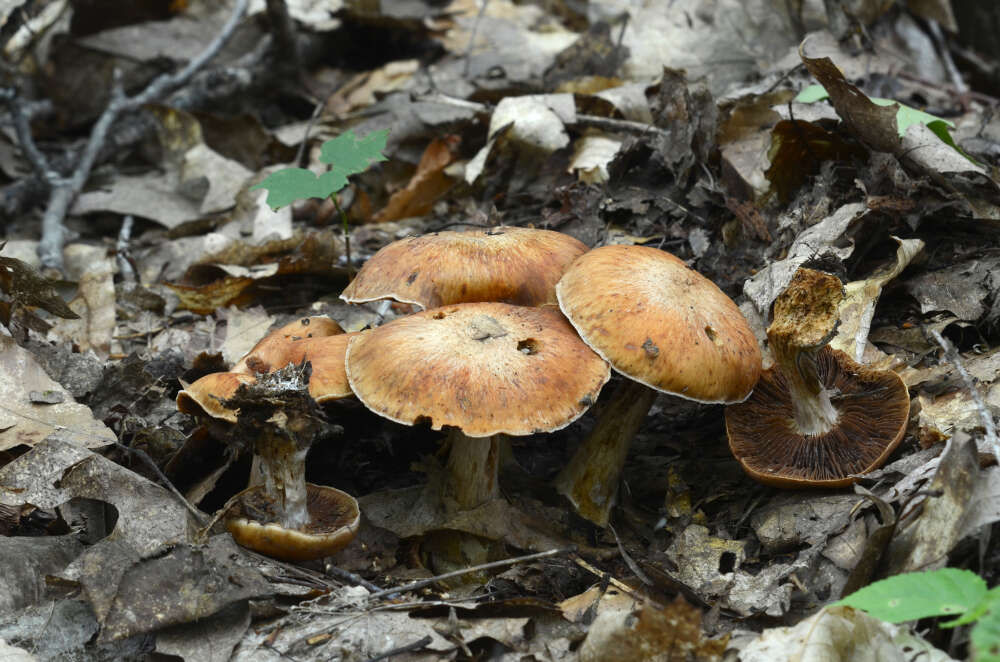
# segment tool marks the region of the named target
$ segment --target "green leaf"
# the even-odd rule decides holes
[[[985,616],[981,618],[970,634],[973,653],[973,659],[977,662],[1000,662],[1000,609],[991,609]]]
[[[951,121],[902,104],[894,100],[874,97],[868,97],[875,105],[883,106],[898,105],[896,120],[898,137],[905,137],[907,130],[911,125],[919,123],[926,125],[940,140],[974,163],[976,162],[958,147],[948,129],[955,129],[955,124]],[[813,84],[803,89],[793,100],[799,103],[813,103],[828,99],[829,95],[823,86],[818,84]]]
[[[849,606],[863,610],[876,617],[891,623],[897,623],[926,617],[961,614],[977,606],[987,594],[986,582],[971,571],[952,568],[944,568],[939,570],[899,575],[876,582],[842,599],[834,604]]]
[[[340,173],[345,177],[362,172],[367,169],[372,162],[388,160],[381,152],[386,148],[388,129],[371,132],[362,138],[358,138],[351,129],[335,138],[325,142],[322,146],[319,161],[331,165],[331,171]]]
[[[989,611],[1000,605],[1000,587],[995,587],[989,590],[977,604],[955,619],[939,624],[943,628],[950,628],[962,625],[966,625],[976,621]]]
[[[299,168],[286,168],[273,173],[264,180],[250,189],[268,189],[267,204],[275,210],[298,200],[312,197],[325,198],[335,193],[347,185],[347,178],[340,172],[331,171],[318,176],[310,170]]]
[[[819,84],[816,84],[805,87],[793,100],[795,103],[814,103],[828,98],[829,96],[827,92],[823,86]]]

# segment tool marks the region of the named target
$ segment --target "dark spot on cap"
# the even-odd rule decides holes
[[[415,271],[410,274],[406,281],[408,285],[412,284],[416,279],[418,276],[419,272]]]
[[[649,358],[654,358],[658,357],[659,353],[659,348],[655,345],[651,339],[647,337],[647,339],[643,342],[642,347],[646,353]]]
[[[579,401],[579,405],[583,407],[588,407],[592,406],[593,402],[593,398],[588,394]]]

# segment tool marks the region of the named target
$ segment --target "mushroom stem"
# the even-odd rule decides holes
[[[556,489],[569,499],[580,515],[602,527],[606,526],[631,441],[639,429],[657,395],[656,391],[630,379],[625,378],[599,416],[594,428],[556,479]]]
[[[831,402],[831,391],[824,387],[818,376],[816,353],[818,349],[800,349],[772,337],[771,344],[776,363],[782,371],[787,382],[793,411],[793,417],[790,423],[796,433],[806,436],[824,435],[836,427],[840,414]]]
[[[499,497],[498,480],[498,473],[501,460],[502,441],[505,435],[500,434],[479,438],[469,437],[456,428],[451,428],[447,437],[451,447],[447,464],[449,492],[461,509],[471,509]]]
[[[307,488],[305,478],[305,460],[309,444],[301,445],[284,425],[285,421],[274,421],[275,418],[288,418],[283,411],[277,411],[270,422],[276,425],[267,425],[268,431],[255,441],[255,454],[260,457],[259,467],[264,486],[265,493],[273,498],[276,512],[279,521],[284,527],[294,529],[305,526],[310,520],[306,504],[307,500]]]

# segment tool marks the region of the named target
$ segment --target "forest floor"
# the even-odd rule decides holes
[[[785,660],[822,645],[824,660],[948,660],[969,656],[969,628],[939,629],[931,621],[895,626],[828,604],[880,577],[947,566],[970,569],[992,586],[1000,574],[1000,554],[991,537],[1000,515],[995,418],[1000,408],[1000,141],[995,60],[964,42],[948,2],[863,3],[863,13],[827,15],[819,2],[738,1],[654,0],[645,3],[487,0],[315,3],[304,0],[116,3],[29,0],[6,11],[0,143],[0,203],[5,239],[0,259],[0,659],[7,660],[693,660]],[[911,397],[906,433],[883,466],[843,488],[782,490],[748,478],[727,443],[724,407],[659,394],[631,446],[608,528],[582,519],[551,485],[623,378],[615,373],[592,410],[561,431],[512,438],[514,459],[500,475],[501,499],[458,513],[426,507],[443,479],[442,433],[389,421],[354,401],[325,406],[328,424],[306,458],[306,479],[357,496],[363,516],[358,536],[346,549],[322,561],[278,562],[237,547],[216,516],[247,483],[252,462],[220,427],[176,411],[183,385],[232,366],[270,330],[305,316],[329,316],[351,333],[413,312],[407,305],[345,304],[337,297],[360,267],[379,249],[404,236],[497,225],[557,229],[591,246],[646,245],[672,252],[736,300],[765,350],[772,305],[802,265],[838,275],[847,293],[831,345],[872,368],[898,373]],[[347,244],[335,203],[312,198],[272,211],[256,184],[283,166],[323,170],[320,145],[350,129],[360,136],[388,128],[384,158],[354,177],[336,200],[350,225]],[[831,97],[813,101],[796,95],[819,82]],[[421,582],[450,572],[503,561],[466,574]]]

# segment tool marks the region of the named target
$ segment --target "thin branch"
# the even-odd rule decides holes
[[[246,10],[247,0],[236,0],[236,5],[231,15],[215,39],[197,56],[178,72],[157,77],[140,93],[132,97],[126,96],[122,88],[120,71],[115,72],[109,104],[95,124],[73,174],[69,179],[54,186],[42,221],[42,238],[37,249],[43,268],[61,270],[64,239],[63,221],[70,207],[88,180],[95,161],[112,125],[122,113],[133,111],[160,98],[185,83],[202,67],[218,53],[231,36]]]
[[[421,589],[441,581],[458,577],[468,574],[550,557],[570,554],[575,552],[575,546],[550,550],[543,552],[487,563],[447,573],[390,589],[381,590],[369,596],[370,599],[376,599]]]
[[[954,346],[935,329],[931,329],[930,334],[943,350],[946,359],[955,366],[972,398],[984,428],[986,441],[998,462],[1000,462],[1000,444],[994,419],[975,384],[974,380],[967,370]]]
[[[365,662],[380,662],[403,653],[415,651],[423,648],[432,643],[433,639],[429,634],[413,642],[390,650],[370,658]]]
[[[16,91],[12,88],[2,88],[0,92],[0,98],[7,106],[10,113],[19,143],[26,157],[38,175],[46,181],[52,182],[58,179],[58,173],[52,169],[46,156],[40,151],[35,142],[30,128],[31,113],[24,103],[20,100]]]
[[[180,493],[169,479],[160,469],[148,454],[141,449],[131,447],[116,441],[115,446],[134,455],[142,460],[145,465],[155,474],[163,485],[189,512],[192,515],[199,526],[203,526],[206,522],[206,515],[196,508]]]
[[[131,236],[134,224],[134,219],[132,215],[127,215],[123,220],[117,240],[116,247],[116,258],[118,269],[124,283],[131,285],[137,284],[138,280],[137,275],[131,260],[130,251],[130,244]]]

